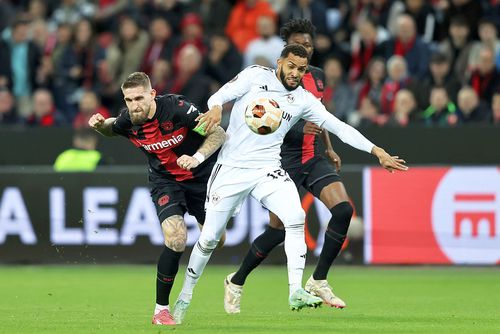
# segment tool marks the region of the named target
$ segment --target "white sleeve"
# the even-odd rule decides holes
[[[256,71],[262,70],[255,66],[250,66],[242,71],[218,90],[217,92],[210,97],[207,104],[209,109],[216,105],[222,106],[223,104],[233,100],[243,95],[248,92],[251,87],[252,79],[257,75]]]
[[[303,118],[320,126],[328,130],[329,132],[334,134],[338,137],[345,143],[360,150],[370,153],[375,145],[365,137],[357,130],[351,126],[343,122],[327,111],[322,103],[311,95],[311,98],[307,99],[309,103],[303,115]]]

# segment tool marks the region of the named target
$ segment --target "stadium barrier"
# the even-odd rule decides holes
[[[102,168],[93,173],[55,173],[49,168],[34,167],[30,168],[0,168],[0,263],[152,263],[156,261],[163,244],[163,237],[154,206],[151,200],[144,168]],[[235,264],[240,262],[254,238],[260,234],[268,222],[268,212],[253,200],[248,200],[238,215],[228,225],[225,247],[215,252],[212,263]],[[302,194],[303,204],[307,210],[307,239],[309,250],[308,262],[314,263],[321,247],[323,231],[318,226],[326,226],[330,218],[330,214],[323,204],[306,194]],[[361,207],[361,170],[344,172],[343,176],[353,198],[353,205]],[[350,242],[338,262],[362,263],[362,240]],[[188,253],[197,239],[199,232],[195,219],[186,214],[188,229]],[[266,263],[282,264],[286,261],[282,246],[271,254]],[[188,256],[183,256],[183,261],[187,261]]]

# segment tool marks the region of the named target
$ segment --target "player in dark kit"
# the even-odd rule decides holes
[[[318,263],[313,274],[306,283],[305,290],[323,299],[325,304],[338,308],[343,308],[347,305],[334,294],[326,279],[329,268],[340,251],[346,236],[353,210],[349,202],[349,198],[337,172],[340,168],[341,161],[337,154],[333,151],[328,134],[315,124],[301,120],[293,126],[284,139],[281,149],[282,165],[297,186],[302,186],[325,204],[332,213],[332,217],[326,230],[324,243]],[[237,272],[229,274],[225,280],[225,287],[224,306],[227,313],[239,313],[242,288],[248,275],[266,258],[270,251],[285,240],[285,231],[282,223],[276,215],[270,212],[270,224],[262,234],[256,238]],[[315,35],[315,28],[309,20],[298,19],[289,21],[280,29],[281,36],[286,44],[300,44],[306,48],[310,60],[314,50],[313,43]],[[302,86],[316,97],[322,100],[324,87],[324,73],[321,69],[309,65],[308,70],[302,80]],[[326,145],[326,155],[335,167],[322,156],[318,143],[317,134],[321,134]]]
[[[156,307],[152,323],[160,325],[176,325],[169,311],[169,297],[178,269],[180,258],[185,248],[187,237],[187,231],[183,217],[186,211],[195,216],[199,224],[203,224],[205,219],[204,202],[205,204],[207,182],[216,159],[215,153],[225,140],[225,131],[218,125],[206,134],[203,128],[197,127],[196,119],[200,114],[197,108],[181,96],[175,95],[156,96],[156,91],[152,89],[149,77],[141,72],[135,72],[128,77],[121,87],[127,107],[118,117],[105,119],[101,114],[94,114],[89,121],[89,125],[104,136],[120,135],[126,137],[148,157],[149,167],[149,178],[152,199],[155,205],[164,236],[165,246],[158,260],[156,287]]]

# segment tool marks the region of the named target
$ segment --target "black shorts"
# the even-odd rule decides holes
[[[151,196],[156,208],[160,223],[170,216],[179,215],[183,217],[186,212],[195,217],[199,224],[203,224],[205,220],[205,205],[207,185],[207,180],[205,178],[201,179],[189,180],[180,182],[165,180],[150,182],[151,188]]]
[[[317,157],[313,160],[308,162],[304,165],[298,168],[286,169],[289,175],[297,187],[298,188],[302,186],[316,197],[319,198],[321,192],[324,187],[332,183],[341,181],[340,177],[337,172],[334,166],[322,157]]]

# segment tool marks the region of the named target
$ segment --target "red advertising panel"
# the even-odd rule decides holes
[[[365,169],[364,176],[365,254],[365,262],[379,264],[500,264],[500,169],[492,167],[468,167],[466,168],[414,168],[405,173],[389,173],[382,169]]]

